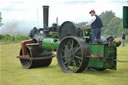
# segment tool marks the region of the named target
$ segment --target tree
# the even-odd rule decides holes
[[[104,11],[106,12],[102,12],[100,15],[101,19],[103,23],[104,28],[103,26],[102,30],[102,34],[104,34],[105,29],[106,29],[108,24],[111,20],[111,19],[115,17],[115,13],[111,11]]]
[[[120,18],[116,17],[115,17],[111,19],[109,23],[108,23],[104,32],[105,36],[106,35],[119,36],[120,35],[122,30],[123,30],[122,24],[122,20]]]

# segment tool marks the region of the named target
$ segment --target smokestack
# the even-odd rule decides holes
[[[44,7],[43,5],[43,25],[45,30],[47,30],[48,26],[48,22],[49,12],[49,6],[45,5]]]

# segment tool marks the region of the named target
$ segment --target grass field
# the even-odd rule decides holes
[[[47,68],[43,68],[27,69],[22,68],[22,67],[19,61],[16,57],[19,53],[20,45],[20,43],[8,43],[0,42],[0,85],[128,85],[128,63],[126,63],[118,62],[117,69],[116,71],[112,70],[107,70],[102,72],[94,71],[88,71],[88,70],[82,73],[64,73],[59,67],[57,63],[56,58],[53,58],[52,64]],[[128,62],[128,43],[126,47],[124,47],[120,46],[118,49],[118,59],[121,60],[127,60]]]

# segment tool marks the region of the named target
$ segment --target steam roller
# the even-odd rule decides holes
[[[43,6],[43,23],[44,27],[42,28],[38,28],[38,29],[35,27],[30,31],[29,36],[31,39],[32,40],[22,41],[21,46],[20,55],[16,57],[19,58],[20,61],[23,67],[28,69],[31,68],[42,67],[46,67],[50,65],[52,61],[53,56],[56,56],[58,64],[62,71],[66,72],[67,73],[77,73],[82,72],[86,69],[92,68],[97,70],[99,71],[103,71],[107,69],[111,69],[116,70],[117,62],[115,61],[117,58],[117,47],[120,46],[121,42],[116,42],[112,36],[107,38],[106,40],[102,40],[102,39],[95,44],[92,44],[92,39],[91,37],[92,33],[90,28],[77,28],[74,23],[70,21],[66,21],[59,26],[55,23],[54,22],[50,28],[48,25],[48,20],[49,10],[49,6]],[[56,55],[53,53],[56,52]]]

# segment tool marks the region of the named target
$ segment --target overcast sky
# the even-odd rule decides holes
[[[107,11],[112,10],[114,13],[115,11],[116,16],[122,18],[122,7],[125,5],[127,5],[127,2],[128,0],[0,0],[0,10],[2,13],[3,23],[5,23],[9,21],[17,20],[25,23],[26,24],[33,26],[42,27],[42,6],[44,5],[48,5],[50,6],[49,11],[49,21],[50,25],[54,22],[56,21],[56,17],[60,18],[59,19],[59,24],[60,24],[65,21],[72,21],[77,23],[78,22],[88,21],[90,16],[89,13],[90,10],[93,9],[95,10],[98,15],[102,13],[103,11]]]

